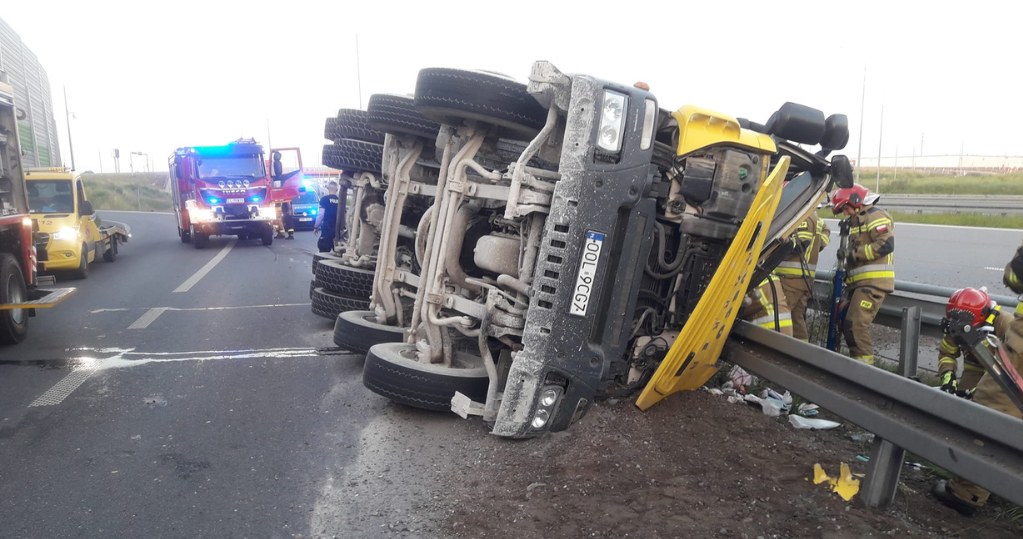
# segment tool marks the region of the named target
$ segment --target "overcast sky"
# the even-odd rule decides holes
[[[956,3],[875,1],[823,2],[677,2],[517,0],[507,1],[358,1],[290,0],[277,2],[58,0],[6,0],[0,14],[48,70],[64,161],[69,163],[62,88],[66,85],[77,169],[112,171],[111,149],[121,149],[123,171],[128,171],[128,152],[146,152],[157,168],[166,168],[166,157],[179,146],[223,143],[245,135],[278,146],[301,146],[307,164],[319,164],[324,120],[341,108],[362,108],[372,93],[413,93],[417,71],[425,67],[485,68],[525,80],[534,60],[550,60],[564,72],[584,73],[625,83],[647,81],[664,109],[693,104],[762,122],[786,100],[849,116],[853,135],[844,153],[857,158],[865,72],[866,84],[862,144],[863,158],[882,156],[906,156],[925,154],[1023,155],[1018,134],[1023,121],[1020,50],[1023,3],[978,1]]]

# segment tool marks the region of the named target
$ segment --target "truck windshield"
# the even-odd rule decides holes
[[[310,190],[308,190],[301,194],[293,200],[293,204],[318,204],[319,198],[315,192]]]
[[[28,196],[31,213],[72,213],[74,209],[74,201],[71,180],[33,180],[28,183]]]
[[[237,155],[239,156],[205,157],[199,161],[199,179],[227,178],[238,178],[253,179],[265,177],[263,162],[258,155]]]

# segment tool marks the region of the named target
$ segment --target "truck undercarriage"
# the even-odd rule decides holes
[[[410,406],[482,416],[500,436],[528,437],[569,427],[598,398],[629,394],[657,385],[662,395],[710,375],[717,358],[714,348],[734,322],[736,301],[780,260],[789,233],[808,211],[814,211],[832,184],[833,166],[848,164],[841,156],[830,162],[825,156],[845,145],[848,134],[845,118],[787,102],[764,126],[690,106],[671,112],[661,108],[649,90],[584,76],[563,74],[548,62],[536,62],[528,86],[493,73],[434,68],[421,70],[414,98],[379,98],[418,128],[403,129],[409,122],[380,122],[385,133],[380,171],[383,204],[374,248],[377,256],[369,310],[340,313],[335,328],[335,342],[354,351],[367,351],[363,383],[373,391]],[[663,380],[657,369],[677,355],[680,336],[697,335],[698,343]],[[687,323],[715,300],[725,308],[689,327]],[[822,146],[813,154],[799,146]]]

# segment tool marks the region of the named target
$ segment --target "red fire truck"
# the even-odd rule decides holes
[[[180,240],[203,249],[211,235],[236,235],[242,240],[259,238],[264,245],[271,245],[274,237],[274,224],[279,218],[275,204],[274,191],[283,192],[285,184],[301,180],[301,165],[285,167],[283,163],[301,163],[296,148],[272,150],[273,159],[268,171],[262,146],[252,139],[240,139],[223,146],[202,146],[178,148],[168,159],[174,207]]]

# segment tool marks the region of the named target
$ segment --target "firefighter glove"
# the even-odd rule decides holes
[[[942,384],[939,388],[943,391],[954,394],[957,394],[958,390],[958,381],[954,371],[949,370],[943,373],[941,380]]]

